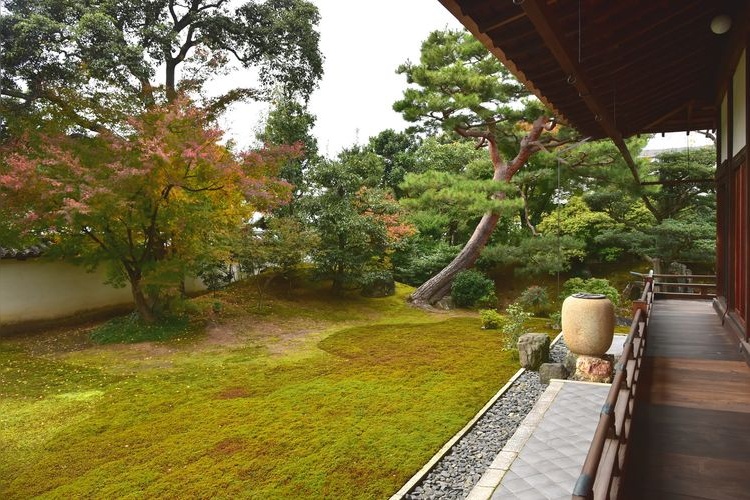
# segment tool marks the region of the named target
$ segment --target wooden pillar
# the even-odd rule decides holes
[[[744,157],[745,171],[745,202],[746,225],[750,223],[750,90],[747,89],[750,84],[750,29],[746,30],[745,45],[745,111],[745,153]],[[745,325],[745,342],[750,341],[750,231],[746,227],[744,246],[745,250],[744,254],[746,259],[745,266],[745,315],[744,319]]]

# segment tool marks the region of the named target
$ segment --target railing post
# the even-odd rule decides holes
[[[639,299],[632,302],[632,310],[633,316],[639,310],[641,310],[643,319],[645,320],[648,314],[648,304],[646,300]]]

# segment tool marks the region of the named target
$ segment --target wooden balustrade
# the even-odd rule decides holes
[[[612,384],[601,412],[598,424],[580,475],[573,492],[572,499],[617,499],[630,435],[630,429],[637,391],[640,372],[647,336],[649,317],[654,296],[654,274],[644,275],[644,289],[639,300],[633,302],[633,320],[623,348],[623,352],[616,365]]]
[[[708,299],[716,296],[716,275],[702,275],[692,274],[688,275],[670,274],[652,274],[646,275],[639,273],[632,272],[631,274],[641,277],[651,276],[655,279],[653,285],[655,294],[657,298],[685,299]],[[687,289],[692,291],[684,291]]]

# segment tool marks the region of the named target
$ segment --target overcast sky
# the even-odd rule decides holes
[[[406,83],[405,77],[395,73],[397,67],[408,59],[418,60],[421,43],[431,31],[448,27],[459,28],[459,24],[437,0],[381,0],[373,2],[334,0],[313,0],[320,10],[320,48],[325,58],[324,74],[319,87],[311,97],[310,110],[317,118],[314,134],[318,138],[320,153],[332,156],[356,142],[365,143],[369,137],[387,128],[400,130],[409,125],[392,108],[393,103],[400,98]],[[229,136],[241,146],[250,145],[267,106],[241,105],[228,114],[222,123]]]
[[[381,0],[373,2],[334,0],[312,0],[319,8],[321,19],[319,27],[321,36],[320,48],[325,58],[324,74],[319,87],[311,97],[310,110],[318,118],[313,132],[318,139],[320,153],[334,157],[343,147],[366,142],[368,138],[387,128],[401,130],[409,125],[392,108],[393,103],[400,98],[406,85],[405,76],[395,74],[396,67],[407,60],[418,61],[421,43],[432,30],[447,28],[461,28],[460,23],[436,0]],[[238,105],[223,118],[222,124],[229,136],[244,148],[252,144],[257,130],[261,125],[267,105]],[[668,134],[666,138],[655,138],[648,148],[686,147],[689,138],[691,147],[707,142],[696,134]],[[225,83],[231,87],[235,82],[230,78]]]

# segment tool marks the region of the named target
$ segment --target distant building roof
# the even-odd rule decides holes
[[[663,153],[677,153],[689,151],[687,147],[677,147],[675,148],[647,149],[642,150],[638,157],[647,158],[654,158],[659,155]],[[700,149],[698,148],[691,148],[694,149]]]
[[[37,244],[39,245],[30,246],[22,249],[10,248],[0,246],[0,259],[9,259],[24,260],[29,258],[33,258],[41,256],[47,246],[43,244]]]

